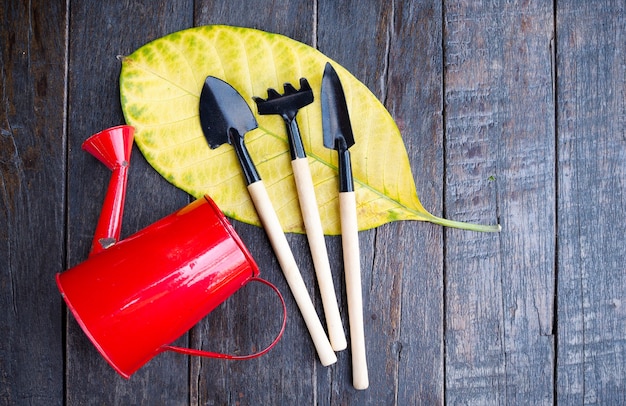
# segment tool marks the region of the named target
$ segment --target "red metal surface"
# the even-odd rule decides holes
[[[88,260],[65,272],[57,275],[57,284],[66,302],[82,328],[107,361],[123,376],[127,378],[158,353],[173,348],[168,346],[247,282],[260,274],[257,265],[230,224],[212,200],[208,197],[198,200],[105,250],[91,256]],[[216,356],[212,353],[193,350],[193,355]]]
[[[126,125],[122,125],[107,129],[93,135],[83,143],[82,148],[90,153],[114,172],[110,180],[98,223],[94,235],[90,256],[99,253],[119,240],[125,197],[129,162],[133,143],[134,127]]]

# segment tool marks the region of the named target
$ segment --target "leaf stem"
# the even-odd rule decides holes
[[[500,232],[502,228],[499,224],[493,225],[485,225],[451,220],[431,215],[427,217],[427,221],[443,226],[460,229],[472,231],[483,232]]]

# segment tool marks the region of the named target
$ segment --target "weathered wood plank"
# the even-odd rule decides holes
[[[440,216],[443,209],[443,92],[442,7],[440,1],[403,2],[396,1],[393,10],[393,27],[389,40],[389,72],[386,79],[385,103],[399,126],[408,151],[419,197],[429,211]],[[443,290],[443,229],[438,225],[402,222],[380,229],[377,236],[377,256],[389,256],[393,261],[376,266],[372,272],[393,274],[401,269],[401,286],[400,319],[398,335],[398,385],[397,404],[404,405],[428,404],[435,405],[444,403]]]
[[[335,373],[337,377],[333,382],[333,404],[393,404],[398,388],[399,333],[401,290],[401,276],[389,271],[388,266],[397,266],[395,251],[377,251],[377,229],[359,232],[361,256],[362,290],[363,297],[365,338],[370,387],[365,391],[356,391],[351,387],[352,373],[350,349],[341,353]],[[385,74],[393,7],[383,1],[349,1],[343,2],[323,1],[319,2],[318,16],[317,45],[320,50],[346,68],[367,86],[383,101],[387,84]],[[335,272],[343,278],[343,260],[340,255],[336,260]],[[355,133],[355,142],[359,143],[359,135]],[[337,245],[341,244],[341,239],[333,239]],[[349,338],[349,329],[345,328]]]
[[[191,361],[190,399],[192,404],[296,404],[309,401],[319,404],[328,404],[328,380],[333,367],[328,368],[321,366],[308,332],[263,229],[232,221],[237,231],[251,252],[261,271],[261,277],[275,284],[284,296],[288,311],[287,325],[283,338],[275,348],[261,358],[247,361],[228,361],[196,358]],[[193,347],[232,353],[235,349],[248,353],[255,345],[259,348],[272,340],[278,330],[280,319],[280,310],[275,296],[267,288],[249,284],[244,289],[225,302],[194,329],[191,334]],[[195,25],[222,24],[255,28],[284,35],[311,45],[314,35],[314,11],[312,2],[283,0],[278,2],[262,1],[251,7],[249,3],[207,2],[197,3],[195,15]],[[288,240],[318,313],[324,322],[322,309],[307,241],[305,235],[288,235]]]
[[[442,306],[433,305],[442,302],[442,231],[438,226],[405,222],[385,225],[376,230],[361,233],[366,334],[370,372],[370,390],[358,393],[338,389],[337,401],[351,404],[443,404],[443,385]],[[429,206],[439,205],[435,212],[440,212],[443,171],[442,163],[441,98],[441,10],[437,4],[408,4],[400,2],[363,2],[348,5],[328,2],[319,7],[319,48],[355,73],[383,101],[398,124],[405,138],[414,177],[421,196]],[[354,15],[360,15],[359,28],[355,30]]]
[[[353,404],[410,404],[424,402],[443,403],[443,386],[442,307],[431,304],[442,303],[442,230],[436,226],[412,223],[394,223],[361,234],[368,362],[370,366],[370,390],[361,393],[339,392],[338,401]],[[362,2],[350,4],[328,2],[320,5],[318,37],[320,49],[349,69],[371,89],[389,108],[405,137],[417,187],[429,204],[441,204],[441,193],[442,167],[431,162],[441,162],[441,69],[431,67],[441,61],[441,42],[431,40],[441,35],[441,10],[434,4],[409,5],[401,2]],[[360,16],[357,29],[354,23],[356,14]],[[415,373],[424,370],[428,373]]]
[[[480,234],[456,230],[446,230],[446,401],[452,403],[512,403],[552,404],[553,398],[553,316],[555,236],[555,144],[550,47],[553,13],[550,2],[497,1],[486,3],[447,1],[444,7],[446,174],[445,216],[460,220],[485,223],[500,222],[503,228],[501,234]]]
[[[558,189],[559,193],[558,216],[558,337],[557,400],[563,404],[626,404],[626,399],[626,274],[624,270],[626,255],[624,248],[626,201],[626,9],[623,2],[599,1],[588,3],[561,0],[557,5],[558,139]]]
[[[193,11],[190,4],[184,1],[156,4],[150,1],[138,2],[104,2],[74,1],[71,6],[69,77],[69,108],[68,127],[70,151],[68,180],[69,184],[68,216],[69,220],[68,257],[72,266],[86,259],[111,173],[100,162],[79,148],[83,141],[93,133],[124,122],[119,99],[119,76],[121,64],[117,56],[129,54],[144,43],[192,24]],[[73,317],[69,313],[67,325],[67,403],[73,404],[179,404],[188,402],[188,358],[181,355],[161,354],[126,381],[109,366],[79,328]],[[135,147],[132,154],[122,238],[185,205],[188,201],[187,195],[170,185],[147,164]],[[186,336],[179,344],[187,345]]]
[[[54,274],[64,268],[65,186],[64,181],[66,148],[65,125],[66,100],[65,93],[66,28],[67,24],[66,1],[38,1],[26,2],[4,1],[0,5],[0,60],[2,65],[0,76],[0,336],[0,404],[62,404],[63,398],[62,304],[54,283]]]
[[[0,95],[0,263],[5,264],[0,276],[0,404],[410,404],[575,403],[626,404],[625,372],[626,324],[623,238],[626,113],[625,7],[621,2],[604,0],[587,4],[569,0],[554,3],[498,0],[487,2],[318,1],[242,2],[40,2],[0,2]],[[317,47],[353,72],[384,102],[403,132],[419,196],[427,209],[454,219],[504,225],[501,235],[477,234],[420,223],[396,222],[361,234],[366,332],[371,388],[361,392],[353,390],[349,350],[340,352],[337,365],[322,368],[262,228],[233,222],[260,266],[263,276],[283,291],[290,313],[285,337],[273,351],[258,360],[238,362],[190,358],[175,354],[161,354],[126,382],[107,365],[64,308],[53,279],[55,273],[85,260],[110,173],[79,146],[92,133],[123,122],[118,94],[119,54],[128,54],[150,40],[180,29],[207,23],[241,25],[281,33]],[[177,344],[240,353],[266,344],[276,334],[280,313],[275,297],[266,288],[251,284],[217,309]],[[123,235],[136,231],[188,203],[188,196],[163,180],[134,149]],[[322,310],[305,236],[288,236],[320,315]],[[345,324],[348,333],[340,237],[326,237]],[[549,42],[556,29],[558,98],[552,92]]]

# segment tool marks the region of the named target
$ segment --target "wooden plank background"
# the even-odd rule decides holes
[[[372,0],[205,1],[161,0],[90,2],[82,0],[3,0],[0,4],[0,366],[0,405],[102,404],[236,405],[285,404],[348,405],[477,404],[626,404],[626,221],[626,7],[622,1],[453,0],[416,2]],[[54,275],[85,260],[109,178],[109,171],[79,147],[90,134],[123,122],[119,98],[120,55],[127,55],[145,43],[175,31],[204,24],[230,24],[280,33],[315,47],[347,68],[385,104],[402,132],[421,202],[434,214],[458,220],[502,224],[501,234],[482,234],[415,222],[396,222],[360,233],[370,388],[359,392],[351,387],[350,350],[339,352],[337,364],[326,368],[320,364],[262,228],[233,223],[260,266],[263,275],[284,293],[290,315],[283,340],[268,354],[256,360],[238,362],[191,358],[176,354],[160,354],[127,381],[116,374],[97,352],[64,306],[54,282]],[[179,345],[223,351],[270,341],[279,323],[275,298],[252,283],[178,340]],[[140,229],[188,203],[191,198],[162,179],[134,148],[122,236]],[[288,235],[318,311],[321,307],[305,236]],[[347,320],[340,237],[326,237],[345,325]]]

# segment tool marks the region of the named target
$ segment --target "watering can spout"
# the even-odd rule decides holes
[[[130,156],[132,149],[134,133],[134,127],[126,125],[120,125],[102,131],[91,136],[83,143],[82,148],[93,155],[113,172],[107,190],[90,252],[90,256],[97,254],[116,243],[119,239],[121,228],[126,189]]]

